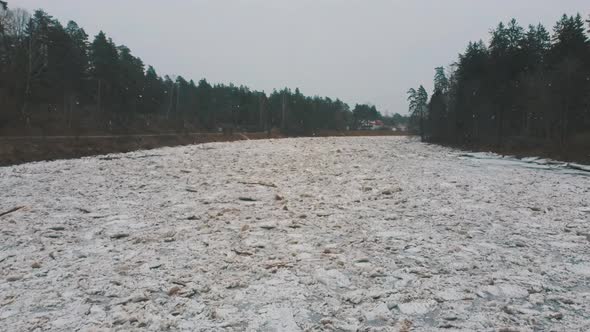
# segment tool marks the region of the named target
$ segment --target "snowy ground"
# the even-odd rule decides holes
[[[460,152],[402,137],[369,138],[312,138],[208,144],[64,161],[35,163],[0,169],[0,213],[20,205],[26,207],[0,218],[0,331],[57,330],[182,330],[275,331],[440,330],[526,331],[531,330],[590,331],[590,177],[464,156]]]

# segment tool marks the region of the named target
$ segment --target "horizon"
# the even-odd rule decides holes
[[[374,1],[371,5],[350,1],[339,3],[332,1],[290,3],[285,1],[266,2],[261,0],[223,2],[199,1],[188,3],[175,0],[162,5],[155,1],[127,1],[123,3],[112,1],[74,5],[69,1],[23,0],[9,3],[9,7],[29,10],[42,9],[65,24],[70,20],[77,22],[88,34],[91,41],[99,31],[103,31],[118,45],[125,45],[147,65],[153,65],[159,75],[181,76],[196,81],[204,78],[212,84],[243,85],[255,90],[271,93],[273,89],[298,88],[305,94],[341,99],[352,107],[356,104],[374,104],[383,115],[408,114],[406,91],[421,84],[431,94],[435,66],[449,67],[470,41],[487,40],[490,30],[500,23],[515,17],[521,26],[542,23],[550,32],[562,13],[573,14],[584,13],[584,2],[579,0],[559,2],[530,0],[499,6],[495,3],[473,3],[465,0],[443,3]],[[422,16],[430,21],[420,29],[411,29],[414,35],[408,36],[406,27]],[[177,33],[191,28],[190,33]]]

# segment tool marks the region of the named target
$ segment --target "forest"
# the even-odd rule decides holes
[[[414,126],[425,141],[478,148],[490,147],[502,149],[534,149],[559,152],[578,151],[587,155],[590,147],[590,45],[586,23],[581,14],[573,16],[563,15],[550,31],[541,24],[523,27],[514,19],[506,23],[501,23],[491,31],[489,42],[479,41],[469,43],[465,51],[459,55],[458,60],[447,68],[440,67],[435,69],[433,95],[429,97],[423,86],[408,91],[408,98]]]
[[[31,14],[21,9],[12,9],[4,4],[0,5],[0,33],[0,133],[7,134],[35,133],[144,132],[160,132],[164,131],[185,132],[198,130],[213,131],[228,127],[246,131],[268,131],[272,128],[279,128],[287,134],[309,134],[319,130],[341,130],[357,128],[361,121],[383,119],[382,115],[374,106],[361,104],[352,108],[340,99],[303,95],[299,89],[292,90],[288,88],[273,91],[269,94],[242,86],[209,83],[206,79],[196,81],[180,76],[168,75],[160,76],[154,67],[147,65],[126,46],[116,44],[102,31],[91,40],[83,28],[73,21],[69,21],[65,26],[41,9]],[[391,124],[408,120],[398,114],[385,120]]]

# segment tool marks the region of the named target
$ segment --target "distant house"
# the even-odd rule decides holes
[[[395,131],[397,131],[406,132],[407,130],[407,126],[405,125],[401,125],[401,124],[394,127]]]
[[[373,121],[367,120],[363,121],[361,121],[360,125],[360,129],[363,130],[381,130],[386,128],[384,124],[381,120],[375,120]]]
[[[373,130],[381,130],[385,128],[385,127],[384,123],[380,120],[375,120],[373,123]]]

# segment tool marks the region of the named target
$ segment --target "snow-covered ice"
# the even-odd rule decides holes
[[[421,143],[410,137],[368,137],[364,138],[307,138],[206,144],[0,168],[0,212],[19,206],[26,207],[0,218],[0,331],[188,330],[243,331],[424,331],[456,329],[485,331],[590,330],[590,176],[493,161],[489,158],[465,158],[460,151]]]

